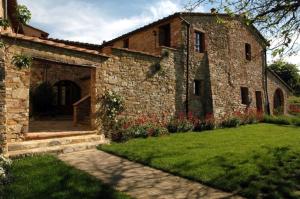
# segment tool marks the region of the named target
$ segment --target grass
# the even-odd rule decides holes
[[[12,182],[5,186],[2,193],[5,199],[32,199],[36,198],[41,199],[79,199],[83,198],[90,199],[96,198],[111,199],[123,199],[130,198],[116,191],[100,182],[95,178],[83,172],[69,166],[52,156],[36,156],[17,160],[14,161],[11,169],[12,177]]]
[[[228,129],[221,129],[199,133],[185,133],[156,138],[130,140],[128,142],[119,144],[115,143],[109,146],[102,146],[101,149],[105,151],[125,157],[132,160],[178,175],[204,183],[208,185],[228,191],[234,191],[244,196],[251,198],[300,198],[300,128],[293,126],[282,126],[270,124],[257,124]]]

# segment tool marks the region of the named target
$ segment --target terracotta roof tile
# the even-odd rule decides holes
[[[1,31],[0,35],[6,37],[14,38],[22,40],[31,41],[37,43],[43,44],[60,48],[68,49],[69,50],[73,50],[86,53],[100,56],[105,57],[110,57],[110,56],[103,53],[101,53],[95,50],[89,50],[84,48],[76,47],[64,44],[65,43],[60,43],[48,40],[46,40],[35,37],[26,36],[22,34],[18,34],[5,31]]]
[[[112,49],[120,50],[129,52],[133,53],[137,53],[150,56],[159,58],[162,56],[155,54],[150,53],[142,51],[141,51],[130,49],[124,48],[112,47]]]
[[[149,28],[157,25],[169,20],[177,17],[190,16],[206,16],[213,17],[218,16],[229,17],[231,16],[225,13],[216,13],[218,14],[210,13],[192,12],[177,12],[173,14],[158,20],[151,23],[147,25],[141,27],[137,29],[125,34],[113,39],[109,41],[104,42],[100,47],[101,49],[110,45],[116,41],[130,36],[138,32],[145,30]],[[256,28],[254,25],[252,25],[248,26],[252,29],[253,29],[254,33],[267,45],[268,45],[268,42],[263,36]],[[239,15],[236,15],[236,17],[239,17]]]

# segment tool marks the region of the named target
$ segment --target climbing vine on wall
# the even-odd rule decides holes
[[[12,59],[12,64],[13,64],[18,68],[20,69],[25,68],[29,68],[31,66],[32,62],[32,58],[29,56],[21,54],[17,55],[14,55]]]
[[[165,69],[163,65],[161,63],[165,58],[169,57],[169,53],[168,51],[164,51],[161,56],[160,60],[152,65],[151,64],[150,70],[148,74],[148,77],[152,77],[156,74],[161,75],[159,76],[164,76],[166,73]]]
[[[119,114],[124,111],[125,107],[124,106],[124,101],[122,97],[116,93],[112,91],[106,91],[103,97],[103,99],[106,115],[110,120],[115,120],[118,114]]]
[[[18,5],[16,9],[16,17],[19,23],[18,26],[17,35],[19,30],[21,24],[26,24],[30,21],[31,17],[31,13],[28,8],[24,5]],[[12,59],[12,62],[16,67],[20,69],[24,68],[28,68],[30,67],[32,62],[32,58],[30,56],[22,54],[16,55],[18,54],[15,54]]]

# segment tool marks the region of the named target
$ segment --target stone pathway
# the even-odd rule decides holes
[[[211,199],[230,198],[241,198],[228,193],[226,193],[180,177],[174,176],[164,172],[136,163],[127,160],[101,151],[95,149],[73,153],[59,155],[59,158],[67,163],[96,177],[103,182],[108,184],[120,191],[126,193],[132,197],[140,199],[186,199],[207,198]]]

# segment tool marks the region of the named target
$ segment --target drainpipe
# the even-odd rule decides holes
[[[264,66],[265,84],[265,88],[266,104],[266,111],[269,116],[270,114],[270,106],[269,102],[268,89],[268,85],[267,70],[267,52],[265,47],[264,50],[264,62],[263,60]]]
[[[185,21],[185,23],[187,27],[187,38],[186,36],[187,47],[186,64],[186,116],[188,116],[189,110],[189,65],[190,49],[190,25],[191,27],[190,23],[181,17],[180,18],[184,23]]]
[[[8,0],[4,0],[4,5],[5,3],[4,8],[4,18],[7,19],[8,19],[8,13],[7,8],[8,10],[7,1]]]

